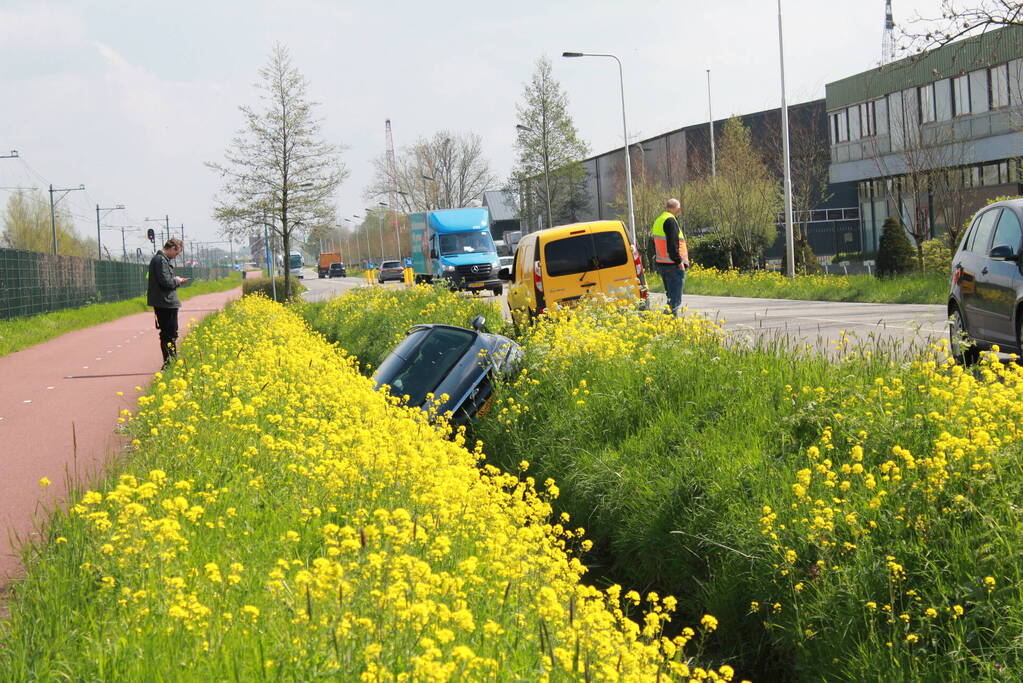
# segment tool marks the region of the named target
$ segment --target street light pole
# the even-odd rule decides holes
[[[622,62],[616,55],[607,53],[597,53],[563,52],[562,56],[567,58],[588,57],[604,57],[613,59],[617,62],[619,70],[620,89],[623,126],[623,149],[625,157],[627,202],[629,215],[629,232],[633,243],[638,249],[638,244],[636,236],[631,166],[624,92],[624,80]]]
[[[784,55],[781,0],[778,0],[778,19],[781,86],[781,108],[783,139],[784,171],[784,197],[785,203],[787,274],[789,278],[794,278],[795,274],[794,251],[793,221],[792,211],[790,144],[788,110],[786,101]]]
[[[49,190],[50,197],[51,219],[52,245],[53,254],[57,256],[57,237],[55,223],[55,207],[70,191],[81,191],[86,189],[83,183],[78,188],[55,188],[50,183]],[[55,201],[54,197],[54,193],[63,193]]]
[[[118,204],[114,207],[105,208],[101,207],[97,203],[96,207],[97,225],[97,259],[102,261],[101,230],[101,211],[123,210],[125,208],[123,204]]]
[[[357,228],[355,231],[357,246],[357,255],[360,263],[358,264],[361,266],[363,262],[361,246],[361,240],[359,235],[359,231]],[[353,215],[352,218],[359,219],[362,217],[358,215]],[[368,238],[367,241],[367,256],[369,251],[368,242]]]

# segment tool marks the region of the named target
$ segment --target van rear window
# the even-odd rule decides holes
[[[620,233],[615,231],[604,231],[591,234],[564,238],[547,243],[544,247],[544,255],[548,274],[555,277],[582,273],[592,270],[621,266],[628,262],[627,249]]]

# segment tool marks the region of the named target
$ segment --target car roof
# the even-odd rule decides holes
[[[1017,197],[1013,198],[1005,199],[994,202],[987,206],[983,207],[984,209],[994,207],[1006,206],[1011,207],[1017,210],[1023,210],[1023,197]]]
[[[582,222],[558,226],[541,230],[531,234],[536,235],[542,242],[546,242],[567,237],[574,233],[598,231],[599,230],[608,230],[625,231],[624,225],[621,221],[613,220],[605,220],[601,221],[594,221]]]

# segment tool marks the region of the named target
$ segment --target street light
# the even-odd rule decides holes
[[[434,183],[434,190],[433,194],[434,204],[438,205],[437,208],[439,208],[439,182],[433,177],[425,174],[421,174],[422,179],[430,181]]]
[[[516,129],[522,132],[530,133],[539,137],[541,142],[544,170],[544,174],[546,194],[546,203],[548,223],[547,228],[553,227],[549,175],[549,157],[548,140],[546,135],[539,135],[531,128],[521,124],[517,124]]]
[[[381,216],[377,210],[378,226],[378,230],[380,238],[380,251],[381,257],[380,259],[381,263],[385,260],[382,221],[382,214]],[[382,202],[378,202],[378,206],[383,207],[388,206]],[[369,208],[365,209],[368,213],[374,211],[374,209]]]
[[[360,262],[360,267],[363,262],[361,248],[361,241],[359,237],[359,230],[357,229],[355,230],[357,245],[357,249],[358,255]],[[352,218],[359,219],[363,217],[359,215],[353,215]],[[369,250],[368,245],[368,239],[367,242],[367,259]]]
[[[624,80],[621,60],[613,54],[603,53],[563,52],[562,56],[566,58],[591,57],[604,57],[614,59],[618,64],[619,71],[623,126],[623,146],[625,158],[626,177],[630,235],[634,245],[638,245],[636,236],[631,169],[624,92]]]

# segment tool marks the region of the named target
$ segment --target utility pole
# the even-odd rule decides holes
[[[100,207],[98,203],[96,206],[97,236],[97,256],[98,260],[102,260],[101,231],[101,211],[123,210],[125,208],[123,204],[118,204],[113,207]]]
[[[708,102],[709,128],[710,144],[712,168],[712,178],[716,178],[716,161],[715,144],[714,123],[712,110],[711,87],[711,70],[707,68],[707,84]]]
[[[52,248],[53,254],[57,256],[57,237],[55,223],[55,207],[70,191],[84,191],[86,187],[82,184],[76,188],[54,188],[51,183],[49,187],[51,216]],[[54,193],[63,193],[55,201],[54,197]]]

